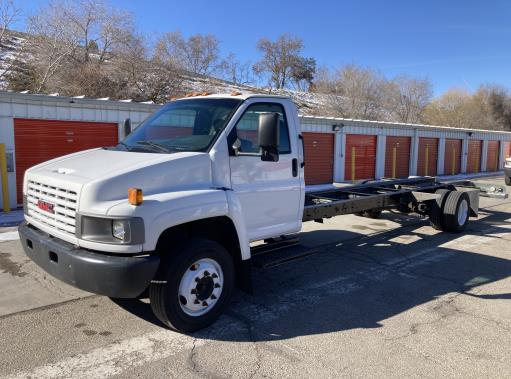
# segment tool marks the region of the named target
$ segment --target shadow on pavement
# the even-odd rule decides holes
[[[474,236],[485,236],[494,239],[495,246],[503,246],[491,254],[505,256],[508,244],[505,233],[511,230],[500,226],[511,226],[506,220],[510,217],[508,213],[484,210],[484,218],[473,220],[463,234],[432,233],[431,228],[422,228],[427,222],[414,223],[395,230],[370,236],[358,235],[347,236],[346,231],[322,230],[325,240],[331,240],[337,233],[343,241],[322,248],[317,255],[268,269],[254,269],[254,296],[239,292],[227,313],[214,326],[194,334],[199,338],[230,341],[242,341],[287,339],[298,336],[323,334],[358,328],[379,328],[382,321],[447,294],[455,295],[462,293],[482,299],[511,299],[511,293],[485,295],[469,292],[477,287],[509,277],[511,273],[511,259],[479,253]],[[149,304],[136,300],[115,300],[117,304],[128,311],[150,322],[161,325],[152,314]],[[447,306],[446,310],[432,310],[432,312],[456,312]],[[449,247],[443,246],[450,242]]]

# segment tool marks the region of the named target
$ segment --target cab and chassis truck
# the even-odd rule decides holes
[[[251,273],[252,242],[263,241],[263,246],[281,243],[301,230],[302,223],[348,214],[376,217],[385,209],[428,216],[431,224],[439,230],[456,233],[464,231],[470,216],[477,216],[480,190],[471,183],[442,183],[431,177],[370,181],[326,190],[306,191],[304,176],[306,160],[297,110],[293,102],[287,97],[233,94],[227,95],[201,95],[172,101],[153,114],[116,146],[86,150],[45,162],[26,170],[23,186],[25,220],[19,229],[23,250],[38,265],[54,277],[83,290],[115,298],[136,298],[148,292],[153,312],[164,325],[181,332],[192,332],[212,324],[227,307],[235,287],[252,292]]]

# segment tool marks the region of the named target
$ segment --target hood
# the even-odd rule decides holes
[[[166,192],[190,188],[211,188],[211,160],[207,153],[185,152],[165,154],[133,152],[99,149],[93,149],[61,157],[36,166],[27,171],[27,176],[34,180],[40,180],[56,186],[80,191],[80,210],[85,203],[110,202],[126,199],[128,188],[133,187],[141,188],[145,195],[162,192]]]

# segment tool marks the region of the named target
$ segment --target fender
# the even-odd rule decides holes
[[[172,192],[145,196],[142,205],[134,207],[125,202],[112,207],[108,212],[108,216],[122,216],[127,214],[144,219],[146,236],[143,251],[151,251],[155,250],[158,239],[165,230],[171,227],[202,219],[223,216],[227,216],[233,221],[240,244],[241,259],[246,260],[250,258],[250,247],[242,215],[240,202],[232,191],[220,189],[198,189]]]

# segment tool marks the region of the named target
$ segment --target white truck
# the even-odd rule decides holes
[[[251,292],[251,242],[261,241],[270,246],[301,230],[302,223],[352,213],[376,218],[382,210],[390,209],[427,215],[435,228],[450,232],[462,232],[471,216],[477,216],[479,190],[469,183],[458,185],[438,182],[432,177],[372,181],[322,191],[306,192],[304,177],[304,151],[297,110],[293,102],[287,97],[233,93],[229,95],[199,95],[171,101],[151,116],[116,146],[83,151],[52,160],[33,167],[26,172],[23,185],[25,222],[18,228],[25,253],[49,274],[83,290],[116,298],[135,298],[148,291],[153,312],[167,326],[181,332],[192,332],[213,323],[228,305],[235,286]]]

